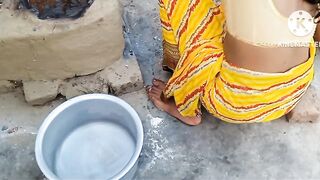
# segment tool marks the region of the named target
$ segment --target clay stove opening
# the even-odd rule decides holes
[[[81,17],[85,12],[92,4],[95,0],[18,0],[20,1],[19,8],[27,9],[29,10],[36,15],[40,19],[49,19],[68,18],[75,19]]]

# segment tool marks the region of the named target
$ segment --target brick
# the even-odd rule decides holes
[[[58,94],[59,84],[60,86],[60,81],[23,81],[23,88],[25,96],[26,102],[32,105],[42,105],[54,99],[55,99]]]
[[[102,71],[98,73],[101,80],[109,84],[110,92],[111,93],[115,95],[119,95],[136,91],[142,89],[144,85],[143,82],[142,75],[138,64],[136,59],[135,58],[127,59],[122,58],[113,64]]]

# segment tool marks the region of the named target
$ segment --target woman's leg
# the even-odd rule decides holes
[[[164,70],[172,72],[174,71],[178,62],[180,58],[180,56],[179,47],[175,37],[174,32],[169,19],[166,8],[164,3],[160,0],[159,2],[160,10],[160,19],[162,28],[163,46],[163,60],[162,65]]]
[[[221,39],[223,32],[224,17],[219,8],[214,4],[212,0],[164,0],[160,2],[160,14],[163,31],[164,45],[164,65],[169,65],[170,69],[174,69],[174,73],[168,84],[155,80],[153,84],[148,90],[149,97],[157,107],[163,110],[187,124],[194,125],[199,124],[201,120],[200,116],[200,98],[208,77],[211,73],[217,57],[223,54],[220,52],[222,44]],[[161,97],[163,90],[168,99]]]
[[[201,116],[190,117],[186,117],[182,116],[180,112],[178,111],[177,107],[173,98],[171,98],[167,99],[163,94],[163,90],[164,90],[166,85],[163,81],[156,79],[153,80],[153,84],[152,86],[147,88],[147,91],[149,98],[154,104],[157,108],[165,112],[178,119],[184,123],[192,126],[199,125],[201,122]]]
[[[177,66],[180,56],[179,48],[174,31],[171,25],[171,22],[168,16],[168,9],[167,11],[168,6],[172,4],[174,1],[159,0],[160,12],[160,19],[162,28],[163,42],[163,61],[162,65],[164,70],[173,72]],[[162,81],[154,78],[152,86],[148,87],[147,90],[149,98],[154,104],[158,108],[177,118],[183,122],[189,125],[198,125],[201,121],[201,117],[183,117],[178,111],[175,103],[172,97],[167,99],[163,94],[163,89],[164,91],[166,84]]]

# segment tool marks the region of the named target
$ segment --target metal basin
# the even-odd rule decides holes
[[[136,171],[138,158],[142,148],[143,140],[143,130],[140,118],[131,106],[122,100],[114,96],[99,94],[93,94],[76,97],[64,103],[51,112],[45,120],[40,128],[36,141],[35,150],[37,162],[41,170],[47,178],[52,179],[131,179]]]

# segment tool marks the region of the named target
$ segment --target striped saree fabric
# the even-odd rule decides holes
[[[164,91],[164,95],[168,98],[173,97],[180,113],[184,116],[188,116],[192,117],[200,114],[201,105],[205,107],[213,116],[231,123],[241,123],[264,122],[276,119],[284,115],[293,109],[306,91],[312,80],[314,74],[313,65],[315,54],[315,46],[310,47],[310,59],[304,63],[283,73],[264,73],[252,71],[234,66],[225,61],[223,49],[223,39],[225,32],[225,19],[222,7],[215,4],[213,0],[159,0],[163,38],[164,56],[163,65],[164,69],[173,71],[172,77],[170,78]]]

